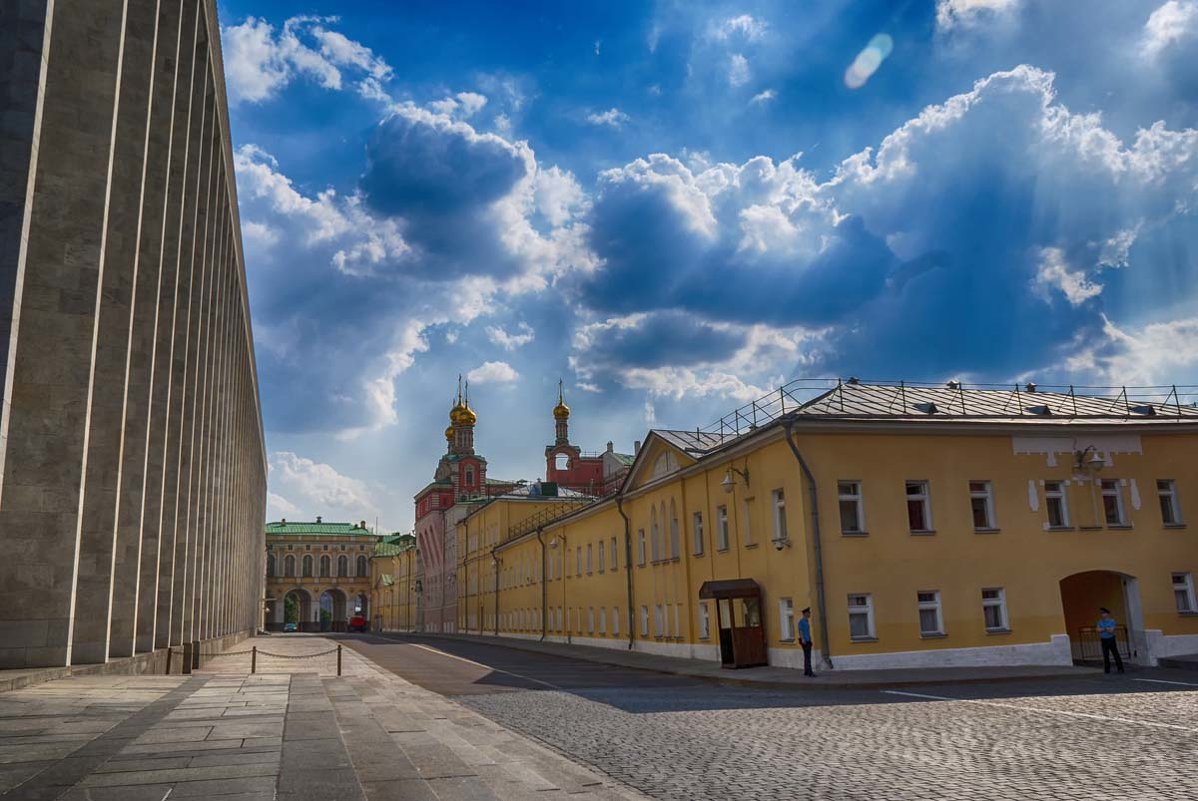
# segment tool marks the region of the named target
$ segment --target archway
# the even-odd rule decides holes
[[[281,624],[295,623],[300,631],[312,630],[313,626],[314,613],[311,595],[305,589],[297,588],[287,592],[276,609],[276,618]]]
[[[340,589],[328,589],[320,597],[320,631],[345,631],[347,627],[347,600],[345,594]]]
[[[361,593],[354,597],[353,614],[357,616],[361,616],[365,618],[369,618],[369,599],[366,594]]]
[[[1125,660],[1140,663],[1149,663],[1150,658],[1145,641],[1138,582],[1136,577],[1114,571],[1095,570],[1077,573],[1067,576],[1060,581],[1060,589],[1063,615],[1074,661],[1080,663],[1101,662],[1101,652],[1096,625],[1101,608],[1108,608],[1118,624],[1117,637],[1119,650]]]

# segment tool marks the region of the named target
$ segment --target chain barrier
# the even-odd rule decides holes
[[[182,659],[182,673],[187,674],[191,673],[193,668],[199,667],[200,657],[241,656],[251,655],[251,674],[256,673],[257,659],[259,655],[270,658],[294,660],[315,658],[337,654],[337,675],[342,676],[342,647],[339,643],[335,648],[320,652],[304,654],[279,654],[261,651],[255,646],[247,650],[219,652],[217,651],[203,652],[187,643],[180,650],[173,647],[167,647],[165,674],[170,674],[173,655],[178,654]]]

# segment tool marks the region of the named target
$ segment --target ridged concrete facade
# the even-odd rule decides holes
[[[266,466],[215,5],[211,0],[10,0],[0,4],[0,391],[0,668],[93,663],[253,629],[262,619]]]

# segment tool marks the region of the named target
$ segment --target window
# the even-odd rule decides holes
[[[595,613],[593,607],[588,607],[587,620],[587,634],[594,634],[595,628]]]
[[[586,569],[589,576],[593,571],[593,544],[588,543],[586,547]]]
[[[302,577],[313,577],[313,560],[311,555],[304,555],[302,562]]]
[[[601,636],[606,634],[606,608],[600,607],[598,615],[598,632]]]
[[[1109,526],[1119,526],[1126,525],[1121,488],[1121,482],[1117,479],[1103,479],[1101,483],[1103,509],[1105,522]]]
[[[1198,613],[1198,604],[1195,599],[1195,591],[1192,574],[1188,572],[1172,573],[1172,582],[1177,610],[1179,613],[1190,614]]]
[[[783,489],[777,489],[771,492],[774,521],[774,538],[775,542],[784,542],[788,540],[788,532],[786,518],[785,498]]]
[[[678,520],[674,508],[673,502],[671,502],[671,513],[669,534],[670,540],[670,559],[680,559],[680,536]]]
[[[338,577],[348,577],[348,557],[344,555],[338,556]]]
[[[875,639],[874,613],[871,594],[850,594],[848,598],[848,607],[850,636],[851,640],[870,640]]]
[[[676,638],[681,636],[680,623],[680,604],[675,604],[673,611],[673,634]]]
[[[795,640],[794,617],[794,606],[792,598],[781,598],[779,604],[780,641],[789,642]]]
[[[613,536],[610,540],[610,569],[614,571],[618,569],[617,538]]]
[[[359,555],[357,558],[357,571],[356,575],[363,577],[367,575],[367,558],[363,555]]]
[[[701,602],[698,607],[699,613],[699,639],[709,639],[710,635],[710,615],[708,602]]]
[[[1181,525],[1182,519],[1177,494],[1175,480],[1157,480],[1156,484],[1161,512],[1162,521],[1164,525]]]
[[[267,564],[266,568],[268,577],[274,577],[276,571],[275,562],[275,558],[272,554],[268,554],[267,560]]]
[[[569,458],[568,454],[560,453],[555,455],[555,471],[565,471],[569,469]]]
[[[467,466],[465,473],[465,483],[468,487],[473,485],[474,481],[474,476],[473,469]]]
[[[717,550],[725,551],[729,548],[728,518],[726,506],[721,505],[717,507]]]
[[[642,605],[640,609],[640,633],[642,637],[647,637],[649,633],[649,614],[647,605]]]
[[[752,520],[753,498],[746,498],[742,504],[742,533],[743,545],[747,547],[754,546],[752,526]]]
[[[657,514],[657,508],[651,509],[650,540],[651,561],[655,563],[661,558],[660,537]]]
[[[1070,526],[1065,482],[1057,481],[1045,481],[1044,491],[1049,528],[1066,528]]]
[[[932,530],[929,497],[928,481],[906,481],[907,508],[909,528],[912,533],[928,532]]]
[[[865,534],[865,530],[863,500],[861,483],[857,481],[838,481],[838,487],[839,503],[842,534]]]
[[[693,553],[698,556],[704,553],[703,521],[701,512],[694,512],[692,519]]]
[[[987,631],[1008,631],[1008,619],[1005,596],[1005,590],[1001,588],[982,589],[982,599],[985,627]]]
[[[941,602],[939,591],[919,591],[917,595],[918,610],[921,636],[936,636],[944,634]]]
[[[583,551],[581,545],[575,549],[576,555],[576,571],[575,576],[582,576],[582,555]]]
[[[638,529],[638,565],[644,566],[646,560],[646,549],[645,534],[643,529]]]
[[[969,481],[969,487],[971,508],[974,527],[976,531],[992,530],[997,528],[995,521],[992,485],[990,481]]]
[[[320,565],[320,577],[329,577],[331,574],[331,560],[330,555],[326,554],[321,556]]]
[[[598,573],[605,573],[606,564],[605,555],[605,543],[601,539],[598,544]]]
[[[620,612],[619,607],[613,607],[611,614],[611,632],[613,637],[618,637],[620,633]]]
[[[664,625],[664,612],[662,604],[656,604],[654,612],[654,637],[660,637],[663,635]]]

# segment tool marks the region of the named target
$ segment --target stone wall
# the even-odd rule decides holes
[[[176,644],[253,630],[261,619],[264,565],[265,455],[240,234],[217,16],[211,0],[19,0],[0,7],[0,321],[3,406],[0,422],[0,634],[0,667],[96,664]]]

